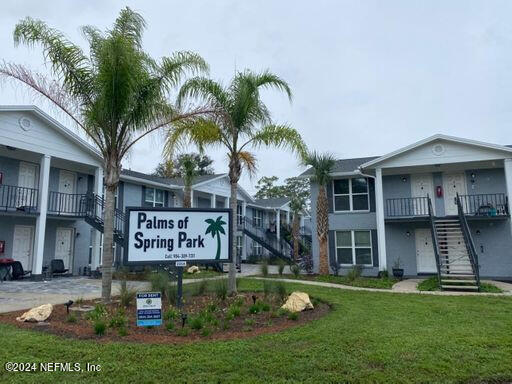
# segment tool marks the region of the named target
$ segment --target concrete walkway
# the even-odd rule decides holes
[[[467,295],[480,296],[512,296],[512,284],[495,281],[483,280],[483,282],[494,284],[504,291],[503,293],[491,293],[469,292],[443,291],[421,291],[417,290],[416,285],[423,279],[408,279],[395,284],[391,289],[365,288],[332,283],[312,281],[308,280],[301,280],[281,278],[274,278],[252,277],[253,279],[273,281],[280,281],[290,283],[295,283],[316,286],[358,291],[394,293],[419,294],[449,296],[463,296]]]

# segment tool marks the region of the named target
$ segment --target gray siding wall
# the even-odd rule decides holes
[[[495,193],[506,193],[506,189],[504,169],[502,168],[498,168],[494,169],[490,169],[470,170],[466,171],[466,175],[467,191],[469,195]],[[470,176],[474,174],[474,179]]]
[[[124,188],[123,199],[124,205],[123,209],[129,206],[134,206],[138,207],[141,206],[142,196],[142,187],[143,186],[127,182],[124,182]]]

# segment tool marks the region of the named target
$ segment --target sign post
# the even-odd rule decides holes
[[[126,237],[124,249],[124,265],[128,266],[139,265],[159,265],[166,264],[173,265],[177,268],[178,276],[178,308],[182,307],[182,288],[183,269],[187,264],[187,262],[205,264],[229,263],[232,259],[232,234],[230,229],[233,212],[229,209],[163,208],[127,207],[125,229]]]

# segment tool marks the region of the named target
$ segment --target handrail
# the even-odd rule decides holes
[[[464,214],[468,215],[483,216],[508,216],[509,214],[508,197],[503,193],[489,193],[487,194],[459,195],[459,197]]]
[[[6,211],[10,209],[22,210],[26,212],[36,212],[38,207],[38,198],[39,194],[38,190],[39,189],[7,185],[0,185],[0,208]]]
[[[463,234],[465,241],[466,246],[470,259],[472,266],[476,279],[478,288],[480,289],[479,264],[478,260],[478,256],[475,249],[472,237],[466,217],[462,206],[460,197],[458,192],[455,199],[458,210],[458,214],[462,229]]]
[[[87,194],[86,215],[89,218],[97,221],[102,224],[104,223],[104,217],[105,199],[95,194]],[[121,236],[123,235],[124,231],[124,226],[125,220],[123,212],[118,209],[114,209],[114,232]]]
[[[441,288],[441,268],[439,250],[439,244],[435,222],[435,216],[431,200],[427,194],[428,206],[428,212],[430,220],[431,228],[431,232],[436,263],[438,274],[438,283]]]
[[[85,216],[86,211],[87,195],[85,194],[71,194],[53,191],[50,190],[48,200],[48,213],[52,214],[61,215],[71,215],[81,217]]]
[[[429,206],[428,208],[429,197],[407,197],[405,198],[392,198],[386,199],[385,209],[385,216],[390,218],[395,217],[429,216]]]
[[[259,239],[262,244],[266,244],[266,248],[276,255],[287,258],[291,258],[291,248],[288,244],[283,237],[278,238],[277,235],[262,227],[255,226],[250,218],[244,217],[241,224],[238,229],[240,230],[244,230],[251,234],[255,237]]]

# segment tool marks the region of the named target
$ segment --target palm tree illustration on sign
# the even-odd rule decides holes
[[[221,233],[225,235],[226,234],[224,229],[223,226],[227,224],[226,222],[222,220],[222,216],[219,216],[216,220],[210,219],[206,219],[205,222],[209,224],[206,230],[205,235],[206,235],[211,232],[212,238],[216,236],[217,236],[217,251],[215,259],[220,259],[221,246],[221,242],[220,235]]]

